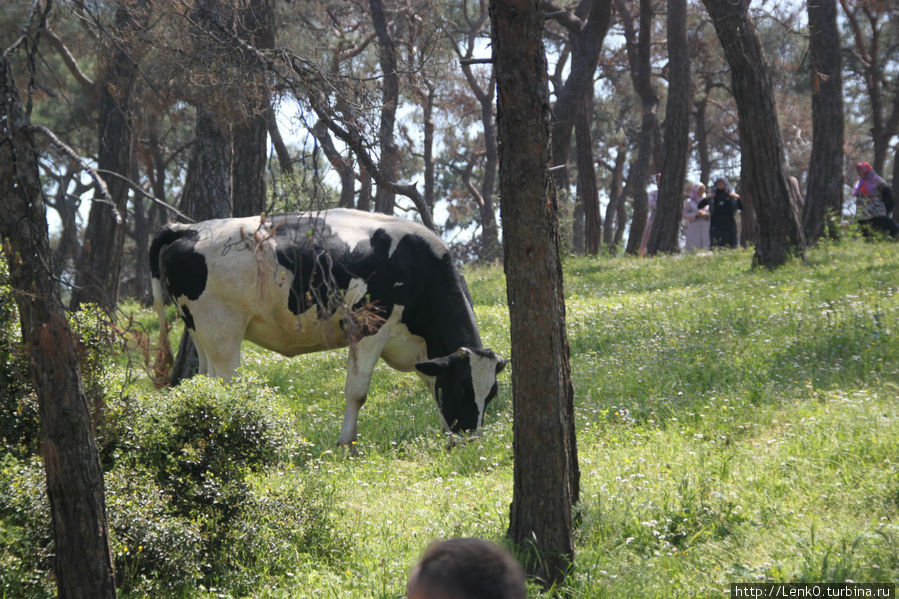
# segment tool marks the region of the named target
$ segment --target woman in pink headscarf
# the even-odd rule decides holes
[[[868,162],[859,162],[856,167],[859,177],[852,194],[856,199],[856,218],[865,237],[871,237],[879,231],[884,233],[895,239],[899,236],[899,225],[892,219],[893,201],[892,191],[883,178],[879,176]]]

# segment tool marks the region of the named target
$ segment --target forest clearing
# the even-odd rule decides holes
[[[566,597],[656,597],[721,595],[733,581],[895,581],[899,576],[899,359],[898,257],[894,245],[847,240],[810,250],[806,264],[793,263],[775,271],[749,269],[745,251],[640,260],[572,258],[564,263],[582,489],[574,571],[557,592]],[[98,431],[106,476],[113,547],[122,597],[402,597],[410,568],[426,545],[435,538],[475,536],[503,542],[511,497],[511,395],[506,374],[488,412],[482,437],[448,450],[431,397],[417,377],[379,365],[359,424],[361,457],[344,456],[335,446],[341,420],[345,349],[288,359],[245,343],[243,372],[230,387],[200,376],[173,390],[154,390],[139,357],[105,347],[94,369],[108,410]],[[0,482],[0,575],[5,597],[53,597],[48,561],[50,535],[39,460],[6,454]],[[485,342],[508,355],[509,343],[504,277],[497,267],[472,267],[465,271]],[[157,327],[152,311],[128,303],[122,307],[153,338]],[[233,421],[212,418],[202,423],[184,415],[221,414],[241,405]],[[234,471],[222,464],[244,451]]]

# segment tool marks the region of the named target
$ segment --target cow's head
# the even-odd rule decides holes
[[[475,432],[480,428],[487,405],[497,392],[497,376],[508,362],[490,350],[472,349],[463,347],[448,356],[437,358],[415,364],[416,369],[423,374],[434,378],[433,391],[446,429],[452,433]]]

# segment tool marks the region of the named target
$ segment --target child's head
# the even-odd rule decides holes
[[[509,552],[494,543],[472,538],[464,538],[436,542],[428,547],[413,570],[407,586],[408,599],[526,599],[525,579],[522,569]]]

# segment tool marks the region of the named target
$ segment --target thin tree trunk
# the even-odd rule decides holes
[[[378,38],[380,63],[383,76],[379,133],[381,154],[378,166],[384,177],[390,181],[398,181],[399,151],[395,141],[395,131],[396,112],[399,101],[399,76],[397,70],[397,50],[390,31],[382,0],[370,0],[370,8],[375,31]],[[387,214],[393,214],[395,205],[395,193],[382,185],[378,185],[375,197],[375,211]]]
[[[581,0],[574,14],[579,18],[576,22],[567,24],[569,44],[571,48],[571,67],[568,77],[558,92],[556,101],[553,107],[552,143],[553,161],[560,167],[555,173],[556,190],[567,197],[569,180],[567,165],[571,142],[571,133],[585,97],[593,95],[594,78],[602,45],[611,21],[611,0]]]
[[[267,139],[272,109],[269,87],[265,74],[256,68],[256,57],[245,60],[240,66],[247,74],[248,81],[236,93],[247,95],[244,118],[232,125],[233,156],[232,173],[233,206],[232,211],[234,216],[248,216],[261,214],[265,210],[266,189],[265,170],[267,155]],[[238,36],[256,48],[265,49],[274,47],[274,18],[272,0],[253,0],[238,12]]]
[[[579,475],[573,413],[573,390],[571,382],[562,275],[559,253],[558,205],[550,172],[550,114],[542,20],[536,3],[531,0],[492,0],[490,4],[494,60],[498,87],[497,117],[500,148],[500,191],[508,297],[510,309],[512,349],[516,365],[513,371],[514,419],[513,427],[514,477],[509,533],[512,540],[532,553],[525,567],[546,585],[562,581],[574,556],[572,506],[579,496]]]
[[[686,0],[668,0],[668,21],[669,89],[664,127],[665,133],[663,148],[664,152],[656,211],[646,253],[652,255],[660,252],[675,253],[679,250],[679,238],[684,199],[684,189],[689,143],[690,113],[690,68],[687,32],[687,9]]]
[[[748,15],[748,0],[703,0],[711,17],[731,70],[733,94],[738,108],[739,126],[743,161],[750,161],[747,173],[751,180],[742,182],[757,194],[755,198],[758,233],[753,263],[768,267],[776,267],[786,262],[793,255],[804,255],[804,239],[800,222],[800,207],[791,202],[784,148],[777,116],[772,82],[757,32]]]
[[[605,219],[603,223],[603,241],[609,253],[615,253],[617,246],[614,235],[615,230],[615,226],[618,220],[618,206],[623,203],[622,187],[624,176],[624,168],[627,158],[627,152],[624,144],[619,144],[613,169],[609,189],[609,201],[606,211]]]
[[[341,192],[339,202],[339,207],[351,208],[355,207],[355,171],[352,163],[349,158],[342,156],[337,150],[326,124],[320,119],[313,128],[313,132],[332,167],[337,171],[341,182]]]
[[[694,132],[700,170],[700,182],[707,185],[711,184],[710,180],[712,167],[709,148],[707,122],[707,109],[709,96],[707,87],[706,92],[695,104],[695,130]]]
[[[137,71],[137,64],[119,41],[108,44],[101,58],[105,66],[98,80],[97,90],[99,97],[99,122],[98,135],[99,147],[97,164],[99,172],[110,171],[112,176],[103,175],[109,191],[111,203],[96,201],[92,203],[69,308],[75,310],[83,303],[92,302],[111,312],[117,304],[119,279],[121,271],[124,236],[124,220],[129,189],[127,182],[114,174],[127,178],[132,162],[131,154],[132,118],[131,112],[132,90]],[[114,34],[130,35],[142,28],[147,16],[144,0],[129,8],[122,5],[116,10]]]
[[[628,58],[634,88],[641,100],[642,115],[637,157],[629,169],[627,189],[633,200],[633,215],[626,249],[626,253],[633,255],[639,254],[641,241],[648,219],[648,196],[646,188],[650,175],[654,152],[653,148],[659,126],[657,114],[658,98],[651,82],[651,40],[653,13],[651,0],[640,0],[639,5],[640,16],[639,35],[635,29],[629,5],[625,0],[616,0],[616,5],[624,28]]]
[[[0,197],[4,198],[0,219],[0,234],[5,243],[12,285],[39,406],[41,426],[41,452],[46,475],[55,545],[55,572],[59,597],[66,599],[106,599],[116,597],[114,569],[106,520],[103,478],[87,401],[81,386],[74,337],[68,325],[51,267],[46,215],[38,170],[38,160],[30,125],[22,107],[10,65],[5,57],[0,57],[0,139],[6,140],[0,146]]]
[[[576,158],[578,174],[578,195],[579,201],[583,207],[584,221],[583,247],[586,253],[593,255],[598,255],[600,249],[602,224],[599,207],[599,193],[595,169],[593,162],[593,145],[591,131],[592,97],[587,97],[578,111],[575,123],[576,151]]]
[[[810,243],[825,235],[834,238],[838,237],[843,194],[842,185],[844,129],[840,43],[840,38],[837,26],[837,11],[836,0],[809,0],[807,9],[809,21],[810,49],[810,65],[812,84],[812,106],[813,138],[809,169],[809,177],[803,216],[803,224],[806,237]]]

